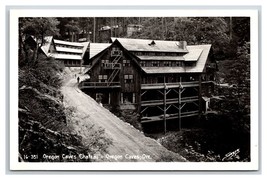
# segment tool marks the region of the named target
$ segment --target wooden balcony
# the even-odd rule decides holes
[[[150,100],[146,101],[141,101],[141,106],[154,106],[163,105],[164,103],[164,101],[162,100]],[[185,97],[181,98],[181,103],[185,103],[198,101],[199,100],[198,96],[194,96],[190,97]],[[171,99],[166,99],[166,104],[176,104],[180,101],[179,100],[178,98],[173,98]]]
[[[103,66],[104,69],[121,69],[121,64],[119,63],[104,63]]]
[[[120,82],[82,82],[79,84],[79,88],[82,89],[90,89],[105,88],[119,88],[121,87]]]
[[[159,121],[163,121],[164,119],[164,115],[160,115],[158,116],[142,117],[141,119],[141,123],[154,122]],[[191,111],[187,112],[182,112],[181,114],[181,118],[188,117],[197,116],[199,115],[199,111]],[[166,114],[166,120],[178,119],[179,118],[178,113],[174,113],[176,114]]]
[[[188,87],[198,87],[199,85],[199,81],[192,81],[190,82],[183,82],[179,83],[181,82],[171,83],[162,83],[146,84],[141,84],[141,88],[142,90],[159,89],[164,89],[166,85],[166,88],[171,88]]]

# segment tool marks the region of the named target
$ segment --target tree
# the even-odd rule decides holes
[[[39,17],[35,17],[33,18],[20,18],[19,21],[20,28],[19,26],[20,31],[19,35],[21,36],[20,39],[22,39],[22,36],[33,36],[36,40],[36,47],[34,50],[33,62],[35,62],[37,59],[37,55],[39,46],[42,46],[45,42],[44,36],[55,35],[57,35],[59,30],[58,30],[57,26],[59,23],[59,21],[55,18],[47,18]],[[21,47],[23,45],[21,41],[20,44]]]
[[[250,43],[248,42],[243,45],[243,46],[238,48],[237,59],[231,60],[230,73],[226,76],[226,80],[230,85],[227,93],[225,90],[224,94],[226,98],[221,104],[221,108],[220,110],[225,117],[231,122],[231,127],[233,131],[237,134],[250,135]]]
[[[142,22],[143,27],[141,31],[133,34],[133,38],[155,39],[168,40],[175,40],[179,41],[184,40],[189,44],[212,44],[215,54],[226,51],[229,46],[230,39],[228,34],[228,26],[226,22],[223,18],[217,17],[156,17],[150,17],[148,18],[143,18],[144,20]]]

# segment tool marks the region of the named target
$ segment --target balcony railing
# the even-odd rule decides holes
[[[103,66],[104,69],[121,69],[121,64],[119,63],[104,63]]]
[[[187,87],[195,87],[199,86],[199,81],[192,81],[190,82],[183,82],[179,83],[181,82],[171,83],[162,83],[146,84],[141,84],[141,89],[162,89],[166,87],[167,88],[175,88],[182,87],[180,88]]]
[[[90,88],[119,88],[121,87],[120,82],[81,82],[79,85],[80,90],[81,89]]]
[[[141,101],[141,106],[151,106],[160,105],[164,104],[163,99],[159,99],[161,100],[149,100]],[[194,102],[199,100],[198,96],[193,96],[189,97],[185,97],[181,98],[181,102],[184,103]],[[173,98],[171,99],[166,99],[166,104],[174,104],[179,103],[179,99],[177,98]]]

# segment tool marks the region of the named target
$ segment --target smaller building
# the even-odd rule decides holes
[[[48,57],[52,57],[62,62],[65,66],[70,67],[77,67],[82,66],[83,63],[86,59],[86,57],[89,58],[89,55],[85,56],[86,53],[89,54],[89,48],[88,50],[89,42],[71,42],[60,40],[54,39],[53,36],[45,36],[42,46],[40,42],[37,42],[39,45],[41,52],[42,53],[46,55]],[[34,37],[30,36],[29,37],[26,42],[32,42],[30,43],[36,44],[36,39]]]

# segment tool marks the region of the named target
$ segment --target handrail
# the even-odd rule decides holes
[[[158,100],[158,99],[156,100],[149,100],[141,101],[142,104],[149,103],[163,103],[163,99]],[[198,96],[192,96],[190,97],[185,97],[181,98],[181,101],[188,101],[193,100],[191,101],[198,100]],[[177,104],[179,99],[177,98],[173,98],[171,99],[166,99],[166,103],[172,102],[173,101],[177,101]]]
[[[119,63],[104,63],[103,65],[104,69],[121,69],[121,64]]]
[[[146,84],[140,84],[143,86],[164,86],[164,85],[168,86],[169,84],[169,86],[174,85],[179,85],[180,83],[180,82],[175,82],[171,83],[160,83]],[[187,82],[181,82],[181,84],[182,85],[199,84],[198,83],[200,82],[198,81],[191,81]]]
[[[109,87],[116,86],[120,86],[120,82],[81,82],[79,85],[80,88],[87,87]]]

